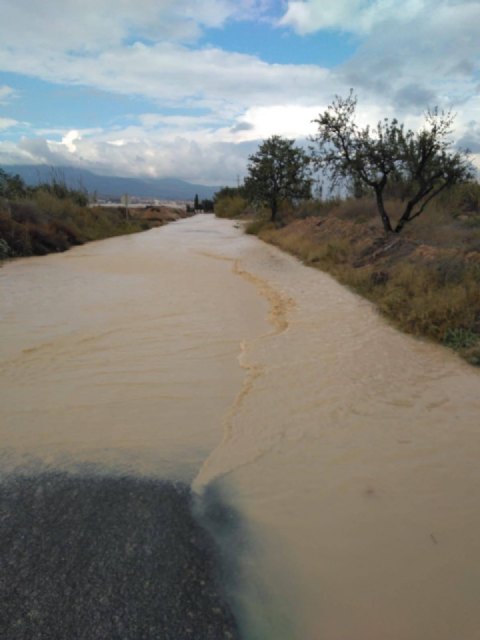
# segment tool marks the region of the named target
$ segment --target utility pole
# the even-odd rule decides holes
[[[122,196],[121,200],[125,207],[125,217],[128,221],[129,217],[129,197],[128,193],[126,193]]]

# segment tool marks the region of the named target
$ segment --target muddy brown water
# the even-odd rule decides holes
[[[242,556],[242,580],[237,602],[246,638],[308,640],[477,640],[480,635],[480,373],[443,348],[397,333],[364,301],[326,275],[301,265],[297,260],[244,234],[234,223],[201,215],[141,234],[88,244],[63,254],[15,261],[0,268],[0,426],[2,471],[34,465],[65,469],[83,463],[190,482],[200,497],[211,484],[222,487],[256,541]]]

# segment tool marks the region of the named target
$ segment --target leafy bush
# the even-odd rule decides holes
[[[445,345],[457,350],[469,348],[477,344],[480,340],[480,336],[469,329],[460,328],[450,328],[444,333],[443,342]]]
[[[238,194],[233,195],[228,195],[221,197],[215,199],[214,210],[216,216],[222,218],[237,218],[242,216],[245,212],[247,210],[248,204],[247,200],[242,196]]]
[[[26,223],[37,224],[43,224],[48,221],[48,216],[40,210],[36,202],[26,200],[21,201],[15,201],[10,203],[10,212],[12,219],[19,223],[26,224]]]
[[[23,180],[18,174],[14,175],[7,174],[7,172],[0,168],[0,197],[9,199],[22,198],[26,196],[28,192],[28,190]]]
[[[0,239],[0,259],[5,259],[11,256],[11,250],[8,244],[4,239]]]
[[[67,199],[80,206],[84,207],[88,205],[89,200],[87,191],[82,189],[74,189],[67,186],[64,179],[58,179],[53,175],[51,183],[43,183],[31,189],[32,194],[38,191],[46,192],[54,196],[58,199],[63,200]]]

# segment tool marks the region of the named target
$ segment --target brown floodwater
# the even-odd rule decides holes
[[[83,463],[191,482],[200,497],[211,484],[221,486],[256,542],[242,551],[242,580],[238,600],[247,640],[476,640],[480,633],[480,373],[444,348],[400,334],[379,317],[371,305],[320,272],[303,266],[295,259],[246,235],[231,222],[201,215],[141,234],[84,245],[63,254],[15,261],[0,268],[0,394],[2,470],[31,465],[67,468]]]

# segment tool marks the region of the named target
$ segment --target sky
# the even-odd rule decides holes
[[[3,0],[0,28],[0,164],[39,164],[77,166],[103,175],[173,177],[208,185],[234,185],[245,176],[247,161],[262,140],[274,134],[292,138],[304,146],[317,129],[313,121],[337,95],[346,96],[352,87],[358,98],[358,121],[374,125],[382,117],[396,117],[413,129],[420,127],[426,110],[435,106],[456,113],[454,139],[461,148],[470,148],[474,162],[480,167],[480,0],[193,0]]]

